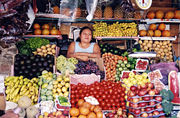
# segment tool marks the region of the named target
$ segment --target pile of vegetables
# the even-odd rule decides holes
[[[117,47],[107,43],[103,44],[99,44],[100,50],[101,48],[101,53],[104,54],[105,53],[109,53],[107,52],[117,55],[121,55],[122,51],[121,49],[117,48]]]
[[[35,52],[38,48],[42,48],[41,47],[49,44],[50,43],[48,39],[38,38],[40,37],[34,37],[36,38],[31,38],[27,40],[23,40],[16,43],[16,47],[18,48],[19,54],[30,55],[34,50]]]
[[[61,74],[65,74],[67,72],[73,74],[75,69],[76,69],[75,63],[76,65],[78,62],[78,60],[74,58],[67,58],[62,55],[61,55],[57,58],[56,62],[56,66],[57,70],[61,72]]]

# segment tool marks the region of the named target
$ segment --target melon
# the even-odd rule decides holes
[[[164,16],[164,12],[160,10],[159,9],[156,13],[156,18],[158,19],[162,19]]]

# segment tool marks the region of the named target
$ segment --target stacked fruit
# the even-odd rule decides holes
[[[57,70],[61,72],[61,74],[64,74],[68,72],[69,73],[73,74],[75,69],[76,69],[75,63],[76,65],[78,62],[79,61],[75,58],[67,58],[62,55],[61,55],[57,58],[56,62],[56,66]]]
[[[164,19],[162,18],[167,19],[174,19],[172,18],[176,19],[180,19],[180,10],[177,10],[173,12],[174,11],[169,11],[165,13],[161,10],[156,11],[155,12],[153,11],[149,11],[147,15],[147,18],[152,19],[156,18],[159,19]]]
[[[126,112],[125,110],[124,112],[122,108],[120,108],[116,111],[111,112],[113,111],[111,111],[107,113],[105,113],[106,118],[126,118],[127,116]]]
[[[127,57],[123,57],[116,55],[114,55],[110,53],[106,53],[102,55],[103,61],[104,61],[104,65],[106,70],[106,79],[108,80],[115,81],[116,77],[115,79],[116,71],[116,64],[119,62],[117,61],[123,58],[123,60],[127,60]]]
[[[34,30],[34,34],[37,35],[51,35],[49,34],[54,35],[59,35],[62,33],[54,27],[50,30],[50,28],[49,24],[43,24],[42,28],[38,23],[35,23],[33,26]],[[41,28],[43,29],[40,29]]]
[[[130,89],[127,93],[128,98],[127,98],[129,105],[128,103],[130,113],[134,115],[136,117],[158,117],[164,115],[161,103],[162,103],[162,97],[161,97],[159,92],[156,88],[155,90],[153,83],[145,83],[147,84],[136,86],[131,86]]]
[[[154,37],[152,36],[157,37],[162,37],[160,36],[165,37],[170,37],[171,35],[169,30],[164,30],[166,29],[166,25],[164,23],[160,23],[162,24],[159,24],[158,29],[156,25],[157,24],[153,24],[149,25],[149,30],[148,31],[144,30],[140,30],[139,35],[142,36],[149,36]]]
[[[44,70],[50,71],[53,72],[54,58],[54,56],[53,55],[49,55],[49,54],[44,57],[42,57],[39,55],[34,55],[36,56],[32,55],[28,56],[24,55],[16,54],[15,58],[14,67],[14,74],[15,76],[19,76],[23,75],[23,76],[28,78],[31,79],[31,78],[40,76],[41,72]]]
[[[5,79],[4,83],[6,88],[5,94],[6,92],[6,99],[7,101],[11,101],[16,103],[22,96],[27,96],[32,100],[30,101],[34,104],[37,103],[38,99],[38,78],[34,78],[30,80],[26,78],[23,78],[23,76],[10,76],[6,78]]]
[[[55,57],[56,51],[56,45],[55,44],[51,45],[49,44],[45,46],[41,46],[41,48],[36,48],[38,49],[34,52],[32,52],[36,55],[46,56],[47,54],[54,55]]]
[[[42,115],[38,115],[40,116],[37,118],[70,118],[68,117],[69,115],[69,111],[65,110],[61,111],[60,110],[55,112],[50,113],[46,112]]]
[[[121,23],[117,22],[112,24],[113,25],[108,25],[107,23],[101,22],[98,23],[97,21],[94,25],[93,23],[93,27],[95,31],[93,32],[93,36],[96,37],[106,37],[106,36],[110,37],[114,37],[129,36],[137,36],[137,24],[133,22],[131,23]]]
[[[88,102],[85,102],[84,99],[81,99],[76,102],[78,102],[77,107],[72,107],[69,112],[71,117],[74,118],[72,117],[85,118],[87,117],[88,118],[103,118],[103,113],[101,107],[97,105],[93,105]]]
[[[122,71],[132,71],[130,70],[135,69],[135,67],[136,59],[135,59],[128,57],[128,60],[124,60],[123,56],[122,59],[121,57],[119,61],[118,59],[118,62],[116,66],[116,81],[119,81],[121,77]]]
[[[94,83],[89,85],[83,84],[78,83],[77,85],[71,84],[71,105],[72,107],[76,107],[78,104],[77,100],[82,99],[85,97],[91,96],[95,97],[98,101],[99,102],[99,106],[104,110],[116,110],[121,107],[122,109],[126,109],[125,94],[125,88],[121,86],[121,85],[120,81],[119,83],[108,81],[104,81],[103,79],[103,81],[99,83],[100,82],[94,82]]]
[[[52,93],[53,86],[53,82],[56,78],[56,75],[52,73],[47,71],[43,71],[41,76],[39,77],[40,79],[39,78],[39,83],[38,83],[41,87],[40,95],[41,101],[44,101],[53,100],[53,91]]]
[[[151,52],[153,50],[157,53],[157,57],[158,57],[163,60],[170,61],[172,62],[173,61],[172,44],[170,41],[154,41],[154,42],[150,40],[149,41],[147,40],[141,41],[143,40],[139,40],[139,44],[140,44],[142,50],[147,52]]]
[[[151,80],[148,79],[148,74],[146,73],[140,74],[142,75],[138,74],[134,74],[133,72],[130,72],[129,75],[129,77],[122,80],[122,81],[125,85],[127,88],[127,89],[132,86],[135,85],[143,85]]]
[[[57,96],[61,96],[68,97],[69,95],[70,80],[70,77],[66,76],[58,75],[57,78],[58,79],[53,82],[53,91],[52,89],[54,100],[56,97]]]

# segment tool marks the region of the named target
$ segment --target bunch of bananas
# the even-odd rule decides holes
[[[6,92],[6,99],[7,101],[11,101],[17,103],[18,100],[23,96],[28,96],[31,100],[32,104],[33,104],[37,103],[38,99],[38,78],[33,78],[30,80],[26,78],[23,79],[23,76],[10,76],[6,78],[5,77],[5,82],[4,82],[6,89],[5,94]]]
[[[95,25],[94,23],[93,27],[95,31],[93,33],[94,37],[102,37],[106,36],[113,37],[131,36],[137,36],[137,24],[133,22],[131,23],[121,23],[117,22],[110,25],[107,25],[107,23],[101,22],[97,23],[99,22],[95,22]]]

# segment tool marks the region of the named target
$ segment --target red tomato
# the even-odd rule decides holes
[[[101,102],[104,100],[101,98],[99,98],[98,101]]]
[[[121,102],[125,101],[125,99],[126,98],[122,97],[120,99]]]
[[[112,107],[112,110],[116,110],[116,107]]]
[[[78,94],[76,94],[76,98],[79,98],[81,96]]]
[[[100,96],[98,94],[95,95],[95,96],[97,100]]]
[[[125,102],[121,102],[120,104],[121,106],[125,106],[127,104]]]
[[[111,97],[111,95],[107,95],[107,98],[110,99]]]
[[[75,104],[75,100],[71,100],[71,104]]]
[[[108,103],[109,101],[109,99],[105,99],[105,102]]]
[[[96,91],[94,91],[93,94],[95,95],[99,92]]]
[[[75,90],[76,95],[78,92],[78,90]]]
[[[125,95],[125,93],[122,92],[121,95],[123,98]]]
[[[118,99],[119,98],[122,96],[119,94],[116,95]]]
[[[80,98],[84,98],[85,96],[85,94],[81,94],[80,97]]]
[[[113,99],[110,99],[110,102],[111,104],[115,102],[114,101]]]
[[[108,91],[105,91],[104,94],[107,95],[109,94]]]
[[[114,103],[113,102],[111,106],[115,107],[117,105]]]
[[[109,109],[111,105],[112,104],[108,103],[106,105]]]
[[[119,93],[116,91],[115,90],[113,94],[116,95]]]
[[[73,94],[71,94],[71,98],[75,98],[75,95]]]
[[[101,107],[102,105],[104,107],[106,104],[103,100],[101,103]]]
[[[122,105],[120,103],[116,103],[116,105],[118,108]]]
[[[112,95],[112,99],[116,99],[116,96],[114,95]]]
[[[102,95],[104,93],[101,91],[99,91],[99,95]]]
[[[122,109],[125,110],[127,108],[124,106],[122,106]]]
[[[116,103],[119,103],[119,99],[117,97],[115,100]]]
[[[90,96],[89,92],[88,94],[87,92],[85,96],[87,97]]]
[[[106,99],[106,95],[102,95],[102,98],[105,99]]]

